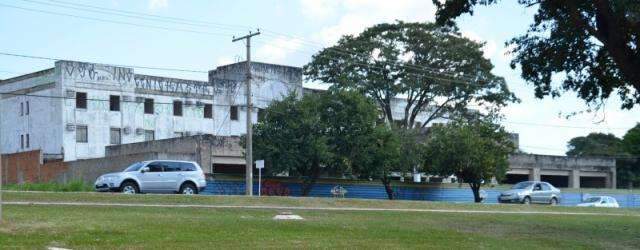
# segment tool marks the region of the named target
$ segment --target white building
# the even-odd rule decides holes
[[[0,81],[0,153],[5,154],[41,149],[44,154],[70,161],[104,156],[106,145],[137,142],[195,134],[242,135],[246,129],[246,109],[243,79],[246,75],[246,63],[238,63],[219,67],[209,72],[209,82],[188,80],[135,74],[134,69],[107,65],[68,61],[58,61],[53,68]],[[302,94],[301,68],[252,62],[254,107],[253,122],[257,122],[259,110],[266,107],[272,100],[279,99],[293,91]]]

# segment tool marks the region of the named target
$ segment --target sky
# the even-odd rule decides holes
[[[252,38],[252,60],[294,66],[302,66],[310,61],[312,55],[322,48],[334,44],[342,35],[358,33],[375,24],[399,20],[417,22],[433,22],[436,9],[429,0],[284,0],[224,1],[202,0],[104,0],[100,1],[80,0],[4,0],[0,5],[0,52],[101,63],[171,68],[205,71],[213,69],[217,66],[245,60],[245,43],[231,41],[234,35],[241,36],[259,28],[263,34]],[[485,42],[484,53],[495,66],[493,73],[505,77],[509,87],[522,101],[502,109],[505,118],[502,123],[508,131],[519,133],[521,150],[529,153],[563,155],[567,150],[567,143],[571,138],[595,132],[612,133],[619,137],[640,121],[640,108],[621,110],[617,96],[607,101],[605,108],[597,112],[583,112],[566,119],[567,114],[584,111],[589,108],[570,91],[559,98],[535,99],[532,85],[520,79],[520,72],[509,67],[510,56],[506,54],[505,42],[525,32],[535,12],[534,8],[525,9],[513,1],[502,1],[499,5],[477,8],[473,16],[465,15],[457,20],[462,34],[470,39]],[[0,55],[0,79],[53,67],[53,61],[12,57]],[[172,22],[157,22],[150,16],[144,19],[136,19],[121,11],[119,15],[107,15],[104,9],[93,12],[82,11],[87,5],[175,18]],[[207,74],[153,70],[135,69],[136,73],[149,74],[198,80],[207,80]],[[304,86],[326,88],[313,83],[306,83]],[[184,19],[198,22],[186,25]]]

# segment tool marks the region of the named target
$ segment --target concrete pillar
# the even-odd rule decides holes
[[[616,189],[617,187],[617,170],[614,166],[610,174],[611,176],[611,189]]]
[[[571,171],[570,169],[569,182],[569,187],[572,188],[580,188],[580,170],[578,169],[572,169]]]
[[[530,170],[529,181],[539,181],[541,180],[540,173],[540,168],[533,168]]]

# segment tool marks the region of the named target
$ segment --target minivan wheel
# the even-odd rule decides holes
[[[128,181],[121,185],[120,191],[123,193],[128,194],[134,194],[139,193],[139,189],[137,185],[134,182]]]
[[[557,199],[554,197],[550,200],[550,205],[553,206],[557,205],[558,203]]]
[[[524,198],[522,203],[526,205],[527,205],[531,204],[531,200],[530,197],[526,197]]]
[[[195,186],[191,183],[184,183],[181,187],[179,192],[182,194],[189,195],[197,194],[197,190]]]

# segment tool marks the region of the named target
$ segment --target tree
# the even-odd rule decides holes
[[[367,156],[367,164],[354,165],[353,172],[364,178],[380,179],[390,200],[394,199],[394,193],[391,184],[391,172],[400,170],[403,166],[399,164],[400,155],[401,155],[399,138],[388,126],[379,126],[374,129],[373,134],[367,137],[370,141],[366,148]]]
[[[616,162],[617,168],[618,183],[622,185],[626,184],[630,188],[634,186],[636,187],[640,186],[640,123],[639,123],[624,135],[622,141],[623,147],[627,155],[619,157]]]
[[[265,173],[273,175],[285,173],[302,179],[302,185],[301,196],[307,196],[330,158],[332,154],[327,143],[328,139],[326,135],[327,126],[322,120],[320,114],[320,97],[315,95],[305,95],[300,101],[295,92],[281,101],[274,101],[266,110],[266,115],[263,121],[254,126],[254,159],[265,159]]]
[[[489,180],[493,177],[500,179],[505,176],[508,166],[508,156],[515,148],[507,133],[502,127],[487,120],[464,121],[460,120],[441,126],[432,127],[426,145],[426,164],[428,171],[443,176],[455,175],[459,178],[468,183],[473,192],[475,202],[481,202],[479,191],[482,183]]]
[[[407,23],[399,21],[391,24],[379,24],[369,28],[357,36],[343,36],[336,45],[325,49],[314,55],[312,61],[304,67],[304,73],[307,79],[331,83],[333,89],[356,90],[373,98],[381,110],[387,123],[392,125],[397,119],[401,128],[414,128],[416,117],[422,112],[428,111],[429,116],[420,127],[425,127],[432,120],[456,113],[465,112],[468,104],[473,103],[480,105],[489,104],[500,107],[517,100],[508,89],[504,79],[491,73],[493,66],[489,60],[483,57],[482,44],[464,38],[458,33],[426,23]],[[407,97],[402,117],[394,117],[393,107],[398,97]]]
[[[354,165],[367,165],[369,156],[366,149],[369,145],[371,137],[375,128],[379,113],[375,105],[372,100],[356,92],[350,91],[330,91],[326,93],[319,94],[321,99],[320,110],[321,119],[327,126],[326,134],[328,139],[327,142],[333,157],[330,161],[331,169],[335,171],[340,171],[343,173],[349,173],[354,169]]]
[[[609,97],[615,90],[622,101],[622,109],[630,109],[635,105],[640,103],[640,53],[640,2],[635,0],[560,1],[556,0],[517,0],[524,7],[537,6],[538,10],[526,34],[512,39],[507,44],[514,46],[513,52],[515,56],[510,67],[521,66],[523,78],[535,85],[535,95],[539,98],[550,95],[554,98],[567,91],[574,91],[590,105]],[[475,5],[495,5],[498,0],[433,0],[438,9],[437,14],[437,23],[450,26],[454,24],[453,19],[465,13],[473,14]],[[552,76],[559,73],[565,76],[561,86],[552,86]]]
[[[595,133],[591,133],[586,136],[577,137],[573,138],[568,142],[568,146],[569,150],[566,152],[567,156],[617,156],[623,153],[622,140],[618,138],[613,134]]]

